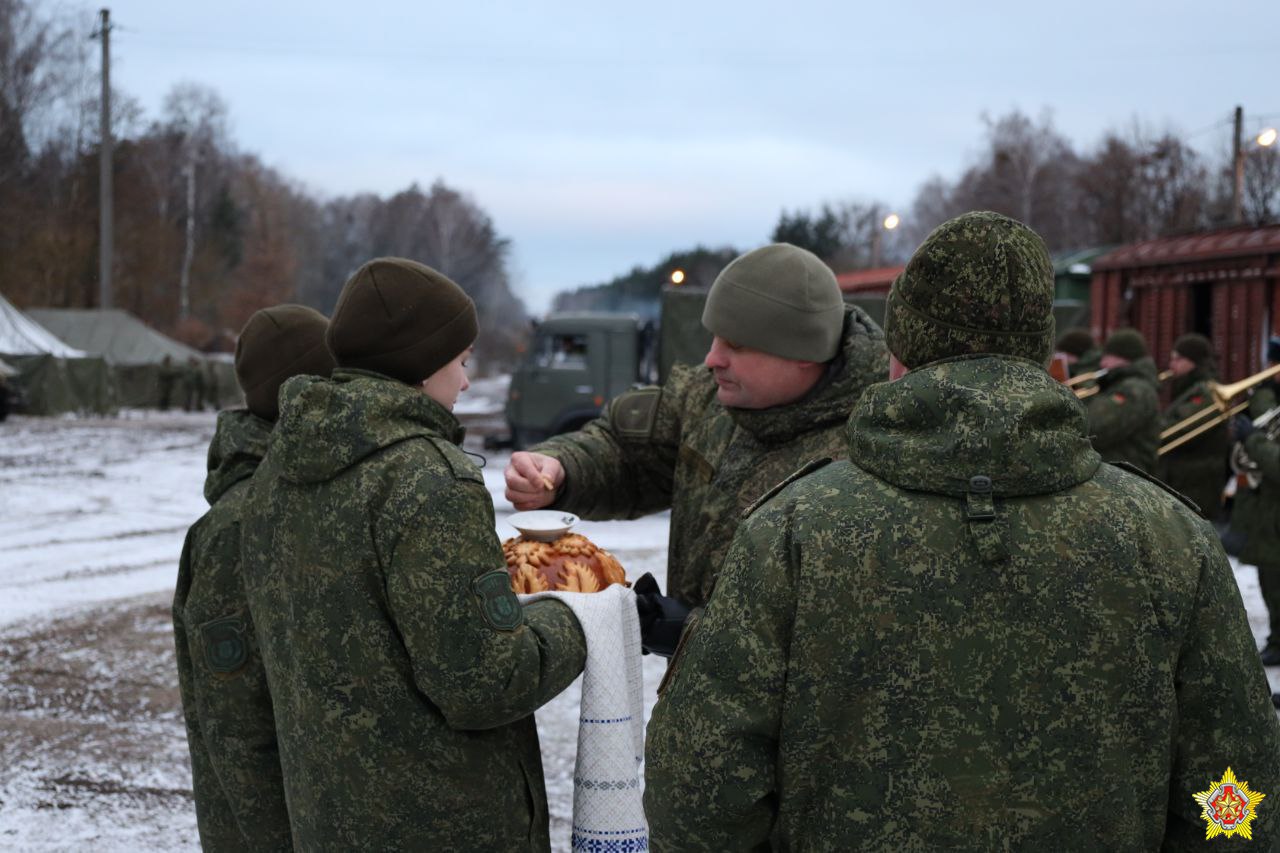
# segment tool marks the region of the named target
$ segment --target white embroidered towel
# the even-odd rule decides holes
[[[640,636],[634,592],[618,583],[596,593],[550,592],[518,596],[525,602],[553,596],[574,610],[587,641],[587,656],[583,679],[575,770],[571,850],[592,853],[635,853],[649,850],[647,824],[644,818],[639,770],[643,752],[643,694]]]

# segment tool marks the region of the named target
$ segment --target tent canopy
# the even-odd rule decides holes
[[[130,313],[119,309],[43,309],[29,309],[30,317],[57,336],[88,352],[101,355],[109,362],[116,365],[160,364],[167,355],[174,362],[184,362],[190,358],[203,358],[200,352],[158,332]]]
[[[45,328],[25,315],[0,295],[0,353],[11,355],[52,355],[62,358],[84,357],[86,353],[70,346]]]

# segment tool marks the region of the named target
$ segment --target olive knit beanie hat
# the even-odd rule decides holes
[[[1131,328],[1125,328],[1113,332],[1106,342],[1103,349],[1104,354],[1108,354],[1120,357],[1130,362],[1136,361],[1148,355],[1145,340],[1139,331]]]
[[[1204,366],[1213,359],[1213,349],[1210,340],[1204,336],[1196,333],[1190,333],[1177,338],[1172,347],[1175,352],[1199,366]]]
[[[1084,356],[1088,351],[1095,348],[1096,344],[1092,335],[1088,330],[1077,327],[1068,330],[1058,339],[1055,350],[1080,357]]]
[[[312,308],[293,304],[285,304],[256,311],[246,323],[237,340],[234,365],[237,379],[244,393],[247,406],[251,413],[265,420],[274,421],[278,418],[278,390],[285,380],[297,375],[316,375],[328,377],[334,366],[334,361],[325,343],[325,335],[329,322],[322,314]]]
[[[378,372],[408,384],[418,385],[474,343],[479,331],[475,304],[459,286],[436,270],[411,260],[390,257],[374,259],[361,266],[345,284],[330,322],[327,343],[338,365]]]
[[[837,354],[843,330],[844,308],[841,292],[831,269],[814,254],[789,243],[769,244],[740,256],[724,268],[711,285],[702,317],[702,325],[714,335],[732,343],[796,361],[826,362]]]
[[[885,328],[887,347],[905,367],[913,368],[944,358],[967,354],[990,353],[1020,356],[1046,365],[1053,348],[1055,327],[1052,309],[1054,286],[1052,265],[1042,239],[1024,224],[994,212],[970,212],[943,223],[928,236],[894,282],[886,305]]]

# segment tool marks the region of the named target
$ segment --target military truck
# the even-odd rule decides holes
[[[712,336],[700,323],[707,294],[706,288],[666,286],[661,293],[658,328],[633,314],[583,313],[553,315],[537,325],[523,361],[512,374],[505,411],[512,447],[520,450],[555,434],[576,430],[599,415],[608,400],[636,386],[664,382],[675,363],[700,364],[709,349]],[[863,297],[846,292],[846,300],[858,303],[879,323],[883,317],[883,297]]]

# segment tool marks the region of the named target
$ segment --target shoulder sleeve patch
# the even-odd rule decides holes
[[[199,630],[203,641],[206,661],[212,671],[221,675],[233,674],[244,666],[248,658],[247,624],[240,614],[236,613],[207,622],[201,625]]]
[[[472,584],[473,591],[485,622],[495,630],[505,632],[513,631],[524,622],[524,613],[518,599],[512,589],[510,577],[506,570],[496,569],[476,578]]]
[[[429,439],[437,449],[448,465],[455,479],[462,480],[469,480],[483,485],[484,481],[481,471],[471,459],[456,445],[442,438],[430,437]]]
[[[1110,463],[1114,466],[1152,483],[1178,500],[1197,514],[1202,514],[1199,506],[1187,496],[1179,492],[1158,478],[1146,472],[1129,462],[1119,461]]]
[[[653,386],[630,391],[619,396],[610,404],[610,420],[618,437],[633,439],[646,439],[652,436],[662,392],[660,387]]]
[[[768,490],[742,512],[741,518],[745,519],[751,515],[790,484],[824,467],[833,461],[829,456],[811,460],[803,465],[798,469]]]

